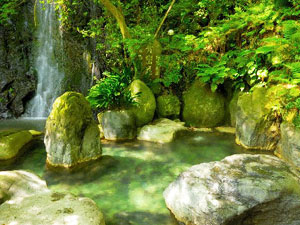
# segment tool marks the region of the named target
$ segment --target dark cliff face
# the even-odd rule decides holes
[[[33,65],[32,49],[33,43],[33,35],[35,27],[34,24],[34,14],[33,16],[34,1],[28,0],[22,6],[18,8],[19,11],[17,15],[12,18],[6,25],[0,27],[0,119],[20,116],[24,111],[25,104],[34,94],[36,87],[36,77]]]

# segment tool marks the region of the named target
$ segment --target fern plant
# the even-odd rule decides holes
[[[138,103],[134,100],[139,94],[132,96],[131,92],[127,88],[131,81],[132,76],[130,70],[126,68],[122,73],[118,74],[112,74],[108,72],[104,74],[106,77],[100,80],[90,89],[88,94],[87,99],[92,107],[92,108],[102,110],[107,110],[125,108]]]

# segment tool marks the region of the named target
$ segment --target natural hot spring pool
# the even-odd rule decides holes
[[[245,152],[243,149],[235,144],[233,135],[216,133],[197,133],[196,132],[185,136],[170,144],[157,144],[145,142],[107,143],[103,144],[103,156],[101,160],[92,163],[76,172],[69,173],[63,172],[55,172],[47,169],[45,165],[46,155],[43,143],[39,143],[30,151],[26,153],[11,166],[2,167],[1,170],[6,170],[23,169],[37,174],[47,181],[49,187],[53,190],[63,192],[70,192],[77,195],[89,197],[95,201],[104,214],[107,225],[172,225],[176,224],[170,215],[168,210],[165,205],[162,194],[165,188],[184,170],[193,165],[205,162],[220,160],[229,155]]]

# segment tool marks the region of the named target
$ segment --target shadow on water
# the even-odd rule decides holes
[[[233,135],[193,133],[186,136],[181,137],[176,141],[169,144],[157,144],[137,141],[120,143],[110,142],[103,142],[103,155],[101,159],[91,162],[80,168],[77,168],[71,171],[50,169],[45,166],[46,156],[45,149],[42,143],[18,159],[14,164],[7,169],[11,170],[16,169],[24,169],[35,173],[44,178],[47,182],[50,189],[61,192],[70,192],[76,195],[88,197],[94,200],[104,214],[107,225],[177,225],[177,224],[166,207],[163,197],[163,192],[168,185],[182,172],[191,166],[203,162],[219,160],[229,155],[245,152],[235,144]]]

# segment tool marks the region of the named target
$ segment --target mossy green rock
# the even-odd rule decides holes
[[[283,111],[285,107],[283,103],[288,96],[298,97],[299,93],[296,88],[292,88],[281,85],[277,85],[269,88],[263,87],[254,87],[251,92],[241,94],[238,98],[236,113],[236,140],[238,144],[250,149],[271,150],[275,150],[280,137],[280,122],[277,115],[281,110]]]
[[[177,96],[173,95],[162,95],[157,98],[157,112],[159,117],[172,118],[178,118],[180,114],[180,102]]]
[[[74,92],[67,92],[55,100],[52,111],[46,122],[46,132],[44,140],[46,146],[47,156],[47,162],[53,166],[70,167],[80,163],[99,158],[102,154],[99,129],[95,121],[93,121],[92,112],[89,104],[82,94]]]
[[[3,131],[1,132],[0,133],[0,160],[8,160],[13,158],[16,157],[19,152],[24,146],[25,145],[31,141],[33,137],[31,133],[28,131]]]
[[[197,127],[214,127],[221,124],[223,122],[225,113],[225,106],[224,108],[225,101],[224,97],[220,94],[216,92],[212,92],[210,88],[206,85],[197,80],[196,80],[190,88],[184,93],[183,98],[184,103],[183,112],[183,121],[187,123],[187,125]]]
[[[148,86],[140,80],[134,80],[129,87],[130,92],[131,91],[132,96],[139,94],[137,93],[140,93],[138,97],[136,99],[137,105],[132,107],[131,107],[130,111],[132,111],[136,119],[136,125],[139,127],[144,125],[152,121],[153,119],[156,108],[156,103],[154,95]]]

